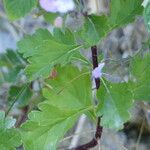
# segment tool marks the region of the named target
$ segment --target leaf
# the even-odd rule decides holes
[[[44,19],[48,22],[52,24],[53,24],[55,19],[60,15],[56,13],[49,13],[51,12],[44,14]]]
[[[9,102],[13,102],[15,100],[17,103],[19,108],[20,107],[24,107],[29,104],[29,102],[31,99],[33,93],[32,92],[29,86],[25,84],[26,85],[18,86],[14,86],[14,85],[10,87],[8,95],[9,95],[8,100]]]
[[[9,19],[11,20],[15,20],[20,18],[23,17],[28,13],[36,6],[38,1],[36,0],[4,0],[4,6]]]
[[[15,66],[17,67],[10,69],[5,72],[3,72],[3,77],[5,82],[12,83],[16,83],[18,80],[19,82],[19,80],[21,77],[21,71],[23,68],[19,66]]]
[[[85,21],[83,29],[80,31],[79,30],[79,34],[81,34],[81,36],[82,40],[86,43],[85,46],[88,47],[92,46],[96,44],[98,43],[96,42],[98,42],[100,38],[94,25],[90,18],[86,18]]]
[[[5,53],[1,53],[0,56],[0,80],[4,82],[14,83],[18,81],[19,80],[22,73],[21,70],[24,69],[25,65],[25,60],[24,62],[23,58],[17,53],[18,52],[11,49],[7,49]]]
[[[76,63],[81,65],[83,68],[84,66],[90,68],[88,67],[92,65],[90,61],[91,60],[89,60],[84,56],[80,53],[76,53],[72,55],[71,55],[69,59],[69,61],[73,63],[73,64],[77,64]]]
[[[56,101],[51,101],[51,102],[53,105],[57,103],[57,106],[60,105],[65,107],[63,108],[72,107],[72,109],[77,107],[78,108],[84,106],[88,106],[92,104],[91,101],[92,97],[91,92],[91,83],[89,74],[90,72],[85,69],[84,69],[81,71],[80,72],[78,68],[71,66],[73,65],[69,65],[65,67],[63,67],[61,68],[60,66],[55,68],[55,69],[57,73],[56,77],[53,78],[55,79],[47,79],[47,83],[51,86],[51,92],[47,92],[46,96],[47,95],[50,97],[54,97],[57,95],[58,100]],[[73,96],[71,100],[68,98],[67,100],[67,97],[71,97],[70,96]],[[62,98],[65,99],[66,99],[65,102],[61,100]],[[82,91],[81,89],[82,87]],[[68,96],[66,96],[67,94]],[[53,94],[54,93],[56,94]],[[60,97],[60,100],[59,98]]]
[[[93,108],[91,101],[91,88],[89,74],[84,74],[84,71],[80,72],[77,68],[69,66],[65,67],[57,67],[57,74],[56,78],[47,80],[47,87],[51,87],[54,89],[48,88],[43,89],[43,95],[47,100],[39,105],[39,111],[32,111],[29,115],[29,120],[22,127],[22,131],[23,143],[26,150],[56,150],[58,141],[62,138],[67,131],[73,126],[79,116],[84,113],[88,114],[91,109],[92,112]],[[62,90],[61,88],[66,87]]]
[[[149,76],[150,72],[150,54],[148,54],[150,53],[146,54],[142,57],[143,56],[137,56],[134,58],[133,59],[130,64],[130,70],[132,77],[133,82],[131,84],[131,88],[133,91],[134,95],[134,99],[137,100],[141,100],[150,101],[150,80]]]
[[[100,37],[100,39],[107,35],[110,32],[114,29],[117,28],[121,27],[129,23],[134,21],[135,17],[135,16],[140,15],[142,14],[143,8],[141,5],[143,1],[141,0],[112,0],[110,6],[110,15],[106,16],[91,16],[91,19],[94,24],[97,31]]]
[[[1,81],[7,83],[5,82],[10,83],[16,83],[20,80],[21,76],[21,72],[22,68],[23,67],[17,66],[13,68],[7,68],[1,69],[0,67],[0,79]]]
[[[5,118],[5,114],[4,112],[0,112],[0,138],[1,136],[0,141],[0,149],[3,150],[15,150],[15,148],[20,146],[21,144],[21,138],[20,134],[17,129],[14,128],[15,120],[16,119],[13,119],[10,117]]]
[[[65,30],[64,34],[59,28],[54,28],[53,32],[54,38],[56,41],[64,44],[71,45],[76,45],[76,43],[75,38],[73,34],[69,29],[65,29]]]
[[[145,24],[149,32],[150,30],[150,3],[148,3],[144,9],[143,15]]]
[[[40,108],[41,112],[35,112],[31,113],[29,117],[30,121],[26,122],[22,127],[22,136],[24,147],[27,150],[51,150],[55,150],[56,148],[56,144],[60,138],[64,135],[67,130],[72,127],[76,120],[78,116],[75,112],[66,110],[58,109],[58,108],[45,103],[46,104],[42,103],[44,104],[39,105],[39,110]],[[68,114],[68,116],[66,115],[63,114]],[[75,110],[78,111],[80,110]]]
[[[1,53],[0,56],[0,61],[1,59],[0,63],[0,67],[5,67],[3,66],[10,68],[12,68],[16,66],[23,66],[24,64],[24,62],[20,55],[19,55],[17,51],[10,49],[8,49],[4,52],[6,53]]]
[[[28,59],[29,64],[26,69],[26,73],[30,80],[33,80],[39,77],[45,77],[45,78],[49,77],[49,75],[54,65],[59,64],[63,65],[67,63],[68,63],[69,57],[73,55],[71,54],[78,53],[79,53],[79,49],[83,46],[76,45],[71,39],[73,39],[73,37],[69,31],[61,35],[60,32],[58,35],[60,36],[52,36],[48,31],[43,29],[39,29],[33,36],[27,36],[22,40],[18,43],[19,51],[21,53],[23,53],[23,56]],[[68,43],[67,35],[70,39],[70,43]]]
[[[118,129],[122,128],[124,123],[128,120],[130,119],[129,110],[131,107],[133,103],[132,97],[133,98],[132,92],[129,88],[129,87],[128,83],[114,83],[114,84],[106,82],[105,84],[103,80],[103,83],[97,93],[98,99],[99,99],[98,114],[100,117],[102,114],[102,121],[101,119],[102,126],[103,126],[107,128],[113,128]]]

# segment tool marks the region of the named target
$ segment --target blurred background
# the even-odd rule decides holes
[[[6,14],[4,10],[2,0],[0,0],[0,110],[8,111],[11,106],[14,108],[10,110],[10,115],[14,116],[17,120],[16,127],[20,126],[21,123],[25,121],[27,117],[27,113],[32,109],[36,107],[38,103],[44,100],[41,94],[40,89],[40,81],[36,81],[30,85],[25,85],[26,78],[24,74],[24,68],[26,64],[26,60],[25,60],[16,52],[17,48],[16,43],[26,34],[33,34],[37,28],[48,28],[51,32],[54,26],[58,27],[62,27],[62,21],[63,17],[61,15],[53,20],[51,23],[46,22],[43,17],[38,14],[38,10],[33,10],[33,12],[27,16],[17,21],[11,22],[8,21]],[[131,110],[131,119],[124,125],[124,129],[120,131],[116,131],[112,130],[104,129],[100,145],[93,149],[98,150],[98,149],[105,150],[150,150],[150,107],[149,103],[143,102],[137,102]],[[105,58],[117,60],[124,58],[132,57],[135,53],[141,49],[146,52],[149,52],[149,36],[144,23],[142,16],[141,17],[137,17],[135,22],[124,27],[113,31],[98,45],[99,53],[103,52]],[[84,115],[79,118],[79,120],[72,130],[67,133],[66,136],[60,143],[59,150],[66,150],[67,148],[82,144],[87,142],[92,139],[95,131],[95,126]],[[109,4],[110,0],[82,0],[82,3],[85,9],[90,13],[105,14],[109,14]],[[108,68],[107,72],[112,75],[111,79],[115,82],[119,82],[122,78],[126,79],[127,70],[125,64],[119,61],[112,63],[108,63]],[[82,16],[77,12],[71,13],[66,17],[65,24],[67,27],[75,29],[82,25]],[[10,97],[16,96],[13,95],[14,91],[19,93],[25,86],[27,87],[22,94],[17,98],[19,103],[14,104]],[[90,50],[87,50],[82,53],[91,60],[91,55]],[[19,148],[20,150],[23,148]]]

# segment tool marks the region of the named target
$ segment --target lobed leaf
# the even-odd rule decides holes
[[[11,20],[15,20],[20,18],[23,17],[33,9],[37,4],[38,0],[4,0],[4,6],[9,19]]]
[[[42,29],[40,29],[36,31],[36,33],[32,36],[27,36],[22,40],[18,43],[19,51],[21,53],[23,53],[23,56],[28,59],[29,64],[26,69],[26,73],[30,80],[33,80],[39,77],[43,77],[45,78],[49,77],[51,71],[54,66],[54,65],[59,64],[63,65],[67,63],[68,63],[69,59],[73,55],[77,53],[79,53],[79,49],[83,46],[77,45],[75,44],[75,40],[73,34],[68,30],[67,29],[65,33],[62,33],[59,29],[55,30],[54,31],[54,35],[47,31],[49,30]]]
[[[57,72],[56,77],[52,79],[48,79],[47,84],[46,82],[48,88],[43,89],[43,95],[47,100],[39,105],[39,111],[32,111],[29,115],[29,120],[22,127],[22,133],[23,143],[26,150],[56,150],[58,141],[62,138],[67,131],[73,126],[79,116],[84,113],[87,114],[92,114],[94,108],[91,102],[92,95],[91,94],[91,85],[89,77],[89,74],[85,73],[85,71],[80,72],[76,67],[68,66],[64,67],[60,67],[56,68]]]
[[[103,83],[97,93],[97,96],[99,100],[98,112],[98,115],[103,117],[101,118],[102,126],[103,126],[107,128],[112,128],[119,129],[123,127],[124,122],[125,122],[130,119],[129,110],[131,107],[133,103],[133,97],[132,92],[129,87],[128,83],[108,83],[107,81],[105,84],[103,80]]]
[[[141,5],[143,1],[141,0],[112,0],[110,4],[110,14],[108,16],[102,15],[104,16],[95,16],[93,15],[90,17],[92,21],[95,26],[95,28],[97,31],[99,35],[100,39],[104,37],[110,32],[114,29],[117,28],[121,27],[129,23],[133,22],[135,18],[137,15],[141,15],[143,11],[143,7]]]

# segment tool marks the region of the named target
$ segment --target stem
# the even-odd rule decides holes
[[[98,62],[97,51],[97,47],[96,46],[92,46],[91,48],[92,54],[92,58],[93,68],[94,70],[97,66],[98,68]],[[100,85],[100,78],[97,78],[95,79],[96,89],[99,89]]]
[[[100,126],[100,123],[101,117],[98,117],[97,125],[96,130],[95,137],[89,142],[85,144],[72,149],[68,149],[71,150],[89,150],[87,149],[92,148],[98,145],[98,141],[101,137],[103,128]]]
[[[100,124],[101,120],[101,117],[98,117],[97,121],[97,125],[95,135],[93,139],[89,142],[87,143],[72,149],[73,150],[89,150],[87,149],[92,148],[98,145],[99,141],[101,137],[103,128]],[[97,46],[93,46],[91,47],[92,57],[93,68],[94,70],[97,66],[98,68],[98,63],[97,50]],[[98,79],[95,79],[96,89],[98,90],[100,86],[100,78],[96,78]]]

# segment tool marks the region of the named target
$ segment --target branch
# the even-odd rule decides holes
[[[98,145],[98,141],[100,140],[102,133],[103,128],[100,124],[101,120],[101,117],[98,117],[97,122],[96,132],[94,137],[91,141],[87,143],[72,149],[70,150],[89,150],[87,149],[92,148]],[[93,68],[94,70],[97,66],[98,68],[98,63],[97,50],[97,46],[92,46],[91,48],[92,56]],[[96,89],[98,90],[100,86],[100,78],[96,78],[98,79],[95,79]]]

